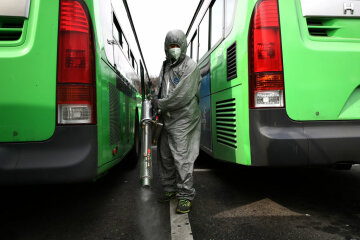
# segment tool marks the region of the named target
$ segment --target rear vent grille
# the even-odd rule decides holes
[[[236,124],[236,107],[235,98],[230,99],[216,102],[216,130],[217,142],[225,145],[232,148],[236,149],[237,147]]]
[[[7,17],[1,17],[0,20],[0,41],[15,41],[20,39],[23,31],[24,21],[24,19],[15,18]]]
[[[228,81],[236,78],[237,76],[237,69],[236,52],[236,43],[235,41],[227,50],[227,79]]]
[[[110,123],[110,144],[112,145],[116,144],[121,141],[120,140],[121,132],[121,128],[120,123],[121,125],[120,118],[120,94],[116,87],[113,84],[109,83],[109,103]]]
[[[307,20],[307,24],[310,36],[328,37],[331,36],[332,31],[336,30],[340,27],[333,26],[330,26],[326,24],[328,20],[319,18],[308,18]]]

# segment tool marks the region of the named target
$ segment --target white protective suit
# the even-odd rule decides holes
[[[193,171],[194,163],[199,153],[201,128],[201,119],[199,105],[199,93],[201,81],[200,72],[195,62],[186,55],[187,46],[186,35],[180,30],[175,30],[168,32],[165,41],[165,46],[166,60],[160,73],[159,83],[158,106],[162,113],[162,117],[164,124],[159,143],[160,153],[159,165],[161,181],[166,192],[177,192],[177,199],[184,199],[193,200],[195,194],[195,190],[193,186]],[[181,50],[181,54],[178,60],[174,62],[169,54],[168,47],[172,44],[176,44],[180,46]]]

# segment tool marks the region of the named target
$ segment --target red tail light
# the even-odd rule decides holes
[[[93,37],[91,27],[91,21],[86,5],[80,0],[60,0],[59,31],[58,50],[57,99],[57,104],[58,124],[82,124],[80,123],[92,124],[96,124],[96,97],[94,51]]]
[[[278,4],[277,0],[259,0],[255,8],[252,18],[249,33],[249,108],[274,107],[284,107],[284,82],[281,43]]]

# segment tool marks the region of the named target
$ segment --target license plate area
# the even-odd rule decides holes
[[[360,18],[360,0],[300,0],[302,9],[303,17],[333,17],[354,18]]]
[[[30,5],[30,0],[1,0],[0,3],[0,16],[19,17],[21,17],[28,18]]]

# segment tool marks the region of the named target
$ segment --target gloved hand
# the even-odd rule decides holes
[[[155,111],[156,113],[158,109],[158,99],[152,99],[151,101],[152,107]]]

